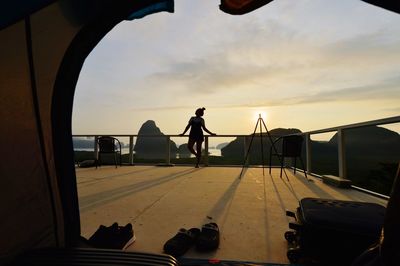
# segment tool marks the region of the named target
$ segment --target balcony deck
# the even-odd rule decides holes
[[[192,249],[184,256],[192,258],[212,258],[243,261],[289,263],[286,257],[287,245],[283,235],[288,228],[288,220],[285,214],[285,209],[294,210],[302,197],[314,197],[373,202],[386,206],[386,201],[353,189],[342,189],[326,185],[318,178],[310,177],[311,181],[307,181],[302,173],[286,170],[288,177],[279,178],[279,168],[272,169],[272,176],[266,167],[264,176],[261,168],[248,168],[242,178],[238,179],[242,167],[213,167],[195,168],[187,166],[164,167],[150,166],[125,166],[116,168],[112,166],[104,166],[96,170],[92,168],[76,169],[80,207],[82,235],[88,237],[94,233],[100,224],[110,225],[114,222],[121,224],[132,223],[137,238],[135,243],[128,248],[129,251],[139,251],[157,253],[162,253],[163,244],[181,228],[201,227],[202,224],[213,221],[219,225],[221,233],[221,242],[218,250],[210,253],[199,253]]]

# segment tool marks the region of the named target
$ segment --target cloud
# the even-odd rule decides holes
[[[291,29],[274,21],[265,25],[252,21],[240,28],[234,29],[240,38],[235,41],[226,41],[211,50],[206,50],[201,57],[185,59],[178,57],[165,66],[164,71],[159,71],[146,77],[142,83],[146,91],[153,91],[158,88],[165,88],[180,93],[180,97],[191,97],[195,95],[220,95],[234,91],[239,92],[245,89],[250,93],[279,98],[279,96],[267,94],[279,92],[292,102],[307,95],[308,99],[301,102],[311,102],[315,99],[349,98],[354,100],[362,92],[376,95],[382,98],[386,89],[389,95],[399,97],[393,90],[396,84],[386,82],[374,84],[377,77],[384,78],[400,67],[400,39],[388,40],[382,37],[387,33],[382,31],[361,35],[327,44],[319,40],[312,40],[305,38]],[[297,97],[289,98],[290,94]],[[361,83],[373,85],[359,85]],[[343,88],[344,83],[348,86]]]
[[[357,2],[342,1],[338,4],[331,4],[334,8],[326,9],[325,1],[303,1],[295,8],[292,1],[274,1],[268,6],[246,16],[235,17],[219,13],[215,3],[201,1],[195,4],[182,1],[176,6],[176,14],[158,14],[148,19],[121,24],[96,48],[98,52],[84,64],[87,69],[79,85],[88,92],[87,97],[91,101],[79,100],[82,108],[95,108],[97,102],[110,102],[120,109],[139,111],[191,109],[200,102],[211,108],[240,108],[310,104],[324,102],[399,99],[398,77],[400,66],[400,40],[398,18],[371,16],[368,12],[353,18],[350,6],[357,6]],[[359,9],[364,12],[367,7]]]
[[[275,106],[292,105],[309,104],[327,102],[365,101],[366,100],[391,100],[400,98],[400,75],[395,77],[386,79],[379,82],[367,84],[355,87],[341,88],[327,91],[323,91],[311,94],[305,94],[294,97],[287,97],[274,100],[265,101],[261,101],[250,106],[252,107],[263,106]]]
[[[382,111],[394,114],[397,116],[400,114],[400,107],[396,107],[398,108],[388,108],[382,109]]]
[[[298,103],[307,103],[329,101],[355,101],[376,99],[387,99],[400,98],[400,76],[395,77],[387,79],[376,83],[368,84],[363,85],[355,87],[343,88],[338,89],[329,91],[324,91],[311,95],[302,98]]]

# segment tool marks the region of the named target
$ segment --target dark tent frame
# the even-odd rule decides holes
[[[164,2],[164,0],[158,0],[138,1],[126,0],[124,1],[108,1],[94,14],[90,14],[93,18],[83,27],[71,43],[65,54],[64,59],[61,64],[56,79],[54,87],[54,95],[52,101],[52,121],[53,139],[55,163],[60,185],[61,198],[65,215],[65,219],[66,229],[65,233],[67,245],[75,243],[79,240],[80,232],[80,224],[78,200],[75,172],[72,136],[72,111],[74,94],[77,81],[84,62],[86,58],[103,37],[119,23],[124,20],[131,14],[136,11],[143,9],[158,2]]]
[[[57,2],[50,0],[29,1],[23,4],[19,1],[6,5],[0,12],[0,32],[24,20],[28,65],[29,63],[30,83],[33,98],[33,102],[38,138],[40,143],[41,157],[40,161],[45,164],[44,169],[46,175],[47,187],[49,191],[55,231],[61,230],[62,234],[61,239],[55,232],[56,247],[72,247],[78,244],[80,236],[80,220],[72,139],[72,111],[75,88],[84,62],[86,58],[103,37],[119,23],[128,18],[131,14],[157,4],[165,2],[165,0],[121,0],[117,1],[107,0],[89,0],[85,1],[73,0],[62,0]],[[51,100],[51,122],[52,146],[51,155],[54,160],[55,174],[58,186],[54,187],[48,159],[49,154],[45,147],[45,135],[41,118],[37,86],[34,55],[34,48],[32,44],[31,15],[54,4],[59,5],[70,19],[79,29],[69,44],[64,54],[55,78]],[[252,11],[270,2],[266,0],[242,1],[249,5],[229,5],[229,2],[241,2],[233,0],[221,0],[221,10],[233,14],[244,14]],[[364,0],[366,2],[400,13],[400,4]],[[63,212],[63,228],[57,228],[57,211]],[[29,248],[29,243],[7,255],[12,257]],[[397,182],[393,191],[393,195],[399,195],[400,184]],[[393,214],[398,207],[393,201],[389,204]],[[58,210],[56,202],[59,196],[62,210]],[[164,11],[174,12],[172,6]],[[391,216],[398,220],[399,213]],[[0,255],[0,265],[5,258]],[[8,186],[3,186],[1,190],[7,190]],[[393,226],[393,230],[398,230],[397,226]]]

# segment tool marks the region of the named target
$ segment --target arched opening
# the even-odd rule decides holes
[[[4,149],[11,152],[3,158],[1,171],[3,184],[2,189],[3,204],[1,208],[4,224],[1,231],[3,238],[8,240],[1,249],[1,262],[21,252],[36,247],[61,246],[74,246],[78,240],[80,232],[75,173],[73,158],[71,120],[74,91],[81,67],[86,57],[97,43],[107,32],[133,12],[163,1],[119,1],[117,6],[109,1],[91,1],[81,4],[74,1],[39,1],[11,13],[11,17],[1,15],[1,37],[2,43],[1,56],[2,83],[6,89],[2,90],[0,110],[5,115],[1,117],[2,144]],[[218,210],[235,192],[237,183],[233,182],[212,210]],[[388,79],[380,85],[393,90],[394,80]],[[314,96],[330,99],[331,94],[316,94]],[[386,44],[395,44],[397,39],[388,38]],[[66,25],[66,31],[57,31],[58,27]],[[389,45],[387,52],[397,51]],[[368,95],[372,98],[381,95],[372,93]],[[392,99],[398,99],[394,92]],[[19,3],[10,5],[15,8]],[[3,24],[3,17],[8,21]],[[394,55],[390,60],[397,60]],[[10,11],[5,8],[2,12]],[[31,222],[27,227],[26,221]]]
[[[362,3],[347,10],[343,6],[335,10],[336,14],[346,12],[345,18],[339,24],[337,16],[333,15],[313,31],[303,26],[297,32],[290,26],[284,25],[269,17],[270,11],[262,12],[236,22],[228,18],[221,19],[230,21],[226,24],[211,23],[216,29],[226,28],[228,24],[235,30],[221,35],[225,42],[213,43],[209,53],[203,54],[199,50],[205,39],[209,41],[216,37],[217,33],[206,34],[207,29],[206,19],[198,25],[204,25],[203,34],[197,36],[189,42],[180,42],[176,36],[162,37],[171,44],[179,44],[185,50],[180,50],[181,55],[190,50],[192,58],[172,54],[176,62],[159,63],[163,69],[157,69],[156,74],[147,76],[155,79],[146,79],[145,85],[127,81],[123,90],[135,92],[134,97],[127,96],[111,108],[117,108],[130,115],[124,116],[119,114],[108,120],[99,114],[103,125],[113,125],[103,127],[99,132],[113,135],[136,134],[143,123],[152,118],[157,121],[157,125],[177,119],[182,109],[190,115],[198,106],[186,103],[185,95],[197,95],[194,91],[207,93],[209,97],[216,97],[210,110],[216,114],[219,110],[227,116],[220,115],[217,121],[234,121],[225,130],[220,122],[218,133],[235,133],[232,124],[246,125],[246,130],[238,133],[249,134],[253,128],[257,117],[264,112],[263,108],[267,106],[271,110],[266,117],[270,127],[298,127],[304,131],[308,129],[301,126],[308,120],[320,123],[308,128],[327,127],[339,124],[357,122],[359,118],[350,118],[347,114],[355,112],[361,115],[371,115],[369,119],[382,117],[376,113],[380,107],[368,99],[369,92],[366,85],[365,95],[357,86],[361,79],[355,79],[353,75],[367,76],[380,68],[372,64],[357,70],[366,61],[372,62],[376,60],[383,62],[393,55],[387,54],[382,58],[372,55],[383,47],[376,49],[363,45],[375,40],[374,34],[369,35],[363,19],[354,24],[354,29],[347,28],[354,12],[361,12],[365,8]],[[93,90],[88,93],[93,100],[95,92],[113,90],[108,97],[119,98],[113,94],[122,93],[105,80],[113,80],[112,71],[120,72],[118,64],[104,72],[98,84],[90,84],[91,80],[82,83],[82,90],[88,89],[85,85],[92,86]],[[122,48],[103,61],[95,60],[96,64],[88,62],[87,68],[113,64],[114,55],[120,62],[124,60],[124,68],[137,73],[143,61],[118,53]],[[127,24],[117,29],[118,34],[110,36],[105,42],[121,38],[124,32],[144,34],[143,27],[139,30]],[[327,17],[330,11],[311,18],[297,13],[299,21],[290,23],[296,24],[305,23],[310,27],[318,18]],[[184,115],[185,120],[170,129],[160,125],[162,131],[170,134],[179,133],[188,118]],[[242,104],[252,111],[246,114],[248,120],[239,116],[241,112],[248,112],[238,108],[238,114],[220,107],[236,107]],[[130,125],[117,132],[115,124],[118,120]],[[150,114],[160,117],[160,121],[144,114],[143,109],[155,109]],[[165,52],[169,48],[156,38],[159,49]],[[142,53],[148,55],[150,51],[163,59],[159,51],[152,48]],[[133,47],[138,47],[138,43],[128,38],[124,41]],[[164,23],[160,23],[168,34],[173,30]],[[76,133],[97,135],[96,131],[90,132],[81,131]],[[178,107],[179,112],[175,113],[168,111],[172,107]],[[107,43],[98,48],[107,53]],[[150,43],[150,39],[145,37],[139,42]],[[383,97],[393,103],[389,98],[393,90]],[[235,95],[241,95],[238,102],[233,102]],[[110,99],[103,96],[104,103],[111,103]],[[250,81],[246,77],[251,76],[250,85],[240,81]],[[328,161],[338,157],[336,151]],[[203,101],[209,103],[211,98],[203,97]],[[129,102],[137,108],[132,108],[123,101]],[[148,56],[148,60],[152,62],[156,58]],[[328,79],[332,87],[325,87]],[[241,28],[238,24],[244,24],[247,28]],[[137,81],[145,78],[135,76]],[[196,38],[203,40],[195,44]],[[313,70],[315,75],[307,76]],[[377,76],[365,83],[371,83]],[[324,86],[320,91],[316,86]],[[277,77],[282,78],[280,82],[276,81]],[[137,127],[131,132],[133,124]],[[133,54],[142,54],[135,50]],[[102,113],[97,108],[95,113]],[[275,120],[268,120],[271,115]],[[381,92],[374,91],[375,96]],[[158,98],[165,101],[156,102]],[[129,220],[126,216],[121,220]],[[338,45],[331,51],[333,45]],[[365,32],[360,33],[361,27]],[[380,16],[379,12],[373,16]],[[240,37],[234,40],[235,35]],[[172,77],[171,81],[165,78]],[[347,122],[343,119],[352,119]],[[185,36],[185,31],[180,37]]]

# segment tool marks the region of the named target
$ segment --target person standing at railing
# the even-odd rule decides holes
[[[211,135],[215,135],[217,134],[211,132],[206,128],[204,119],[202,117],[204,114],[205,109],[204,107],[202,108],[198,108],[195,113],[196,116],[191,117],[184,131],[181,135],[182,136],[190,129],[188,144],[188,148],[191,153],[195,155],[197,160],[196,165],[195,167],[198,168],[201,158],[201,153],[202,143],[204,140],[203,130],[209,134]],[[195,143],[196,145],[196,151],[193,149]]]

